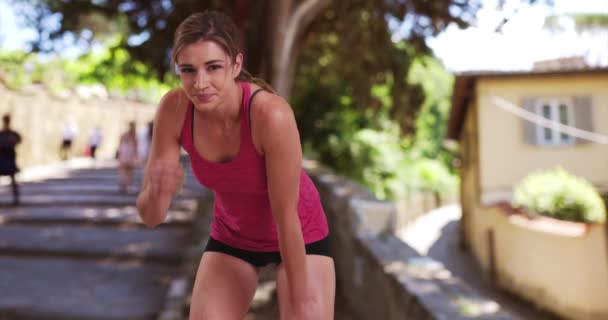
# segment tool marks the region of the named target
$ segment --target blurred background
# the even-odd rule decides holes
[[[343,319],[437,319],[441,318],[608,319],[608,229],[605,224],[608,175],[608,0],[283,0],[279,1],[109,0],[0,0],[0,113],[12,115],[11,127],[23,137],[17,149],[17,163],[24,170],[91,158],[91,146],[97,149],[97,160],[112,166],[120,136],[132,120],[136,123],[141,157],[146,158],[150,125],[160,96],[181,83],[170,60],[174,29],[188,15],[206,9],[218,9],[231,15],[240,30],[246,69],[269,83],[288,100],[295,112],[308,169],[320,189],[335,238],[339,293],[338,309]],[[16,301],[27,301],[25,309],[35,310],[37,303],[25,291],[14,297],[0,297],[0,320],[7,309],[5,319],[107,319],[98,315],[60,313],[60,305],[69,310],[77,300],[29,313],[14,313]],[[0,255],[45,255],[44,245],[35,250],[13,247],[0,236]],[[154,318],[161,312],[151,307],[140,316],[106,315],[108,319]],[[167,282],[158,288],[161,296],[171,287]],[[258,318],[274,313],[261,307]],[[12,290],[16,282],[6,283],[2,291]],[[7,208],[6,217],[15,215],[17,208]],[[86,205],[100,208],[98,199]]]

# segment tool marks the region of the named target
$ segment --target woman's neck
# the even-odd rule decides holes
[[[241,86],[240,82],[236,82],[234,87],[223,102],[214,110],[209,112],[206,116],[208,119],[214,122],[222,127],[227,128],[233,127],[235,123],[239,123],[240,118],[241,114],[241,110],[243,95],[243,90]]]

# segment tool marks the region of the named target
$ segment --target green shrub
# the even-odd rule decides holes
[[[458,184],[458,178],[450,172],[449,168],[441,161],[436,159],[421,158],[414,162],[414,168],[421,183],[419,190],[430,191],[440,194],[448,194],[457,190]]]
[[[558,219],[582,222],[604,222],[606,217],[606,211],[605,206],[598,192],[591,183],[580,177],[575,176],[569,173],[562,168],[558,168],[553,170],[531,174],[522,180],[514,189],[514,195],[512,204],[514,208],[520,208],[532,213],[550,216]]]
[[[0,82],[9,89],[12,90],[18,91],[22,89],[31,82],[28,76],[21,67],[13,65],[4,65],[0,67]]]

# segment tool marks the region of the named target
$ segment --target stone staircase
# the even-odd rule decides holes
[[[21,184],[21,205],[17,207],[8,205],[12,200],[9,185],[0,186],[0,293],[0,319],[114,319],[118,320],[155,319],[165,306],[167,290],[172,282],[180,276],[187,248],[194,246],[192,225],[198,215],[199,201],[210,193],[196,184],[192,175],[188,173],[184,188],[172,205],[167,222],[158,228],[148,229],[140,222],[135,205],[136,193],[122,194],[118,192],[118,177],[116,169],[111,162],[104,164],[91,164],[89,168],[74,169],[67,165],[49,176]]]

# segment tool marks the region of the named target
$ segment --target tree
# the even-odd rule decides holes
[[[155,67],[159,77],[172,70],[169,59],[173,32],[179,23],[188,15],[204,8],[222,10],[233,16],[246,37],[243,37],[248,55],[249,68],[254,72],[260,74],[277,86],[284,95],[289,94],[289,80],[284,79],[291,77],[298,54],[312,34],[321,19],[323,25],[344,23],[342,16],[364,8],[371,12],[369,25],[379,26],[374,30],[387,33],[386,16],[392,16],[402,20],[405,16],[413,21],[412,41],[419,43],[423,42],[422,36],[442,30],[448,23],[455,22],[464,27],[467,19],[472,19],[476,7],[467,0],[440,0],[431,2],[423,0],[397,1],[393,0],[338,1],[320,0],[284,0],[280,1],[218,0],[181,0],[177,1],[159,0],[12,0],[18,3],[29,3],[36,10],[23,6],[24,10],[32,23],[45,35],[38,40],[34,50],[49,50],[53,47],[45,44],[50,40],[56,39],[67,33],[74,33],[79,37],[90,32],[96,35],[105,27],[124,21],[125,40],[122,44],[135,58]],[[52,15],[60,16],[59,28],[49,31],[40,21]],[[90,23],[99,20],[100,16],[105,17],[107,23]],[[92,15],[97,15],[97,19],[91,19]],[[282,77],[283,81],[273,79]]]
[[[606,56],[608,53],[608,38],[607,34],[608,28],[608,14],[596,14],[576,13],[578,14],[556,15],[550,15],[545,19],[544,28],[558,35],[568,30],[567,29],[566,25],[568,21],[574,24],[574,29],[579,36],[587,35],[596,40],[597,49],[599,54],[604,55],[604,57],[599,56],[598,63],[599,66],[603,63],[599,60],[603,60],[605,64],[608,60]],[[588,50],[586,59],[590,59],[590,54],[593,49],[587,48]],[[595,63],[591,62],[591,66]]]
[[[563,19],[570,19],[574,21],[575,27],[578,32],[581,32],[597,30],[604,30],[608,28],[608,14],[570,14],[568,15],[551,15],[546,18],[544,26],[547,29],[554,31],[562,31],[563,27],[561,21]]]
[[[272,50],[272,58],[273,66],[271,76],[273,86],[279,94],[288,97],[291,91],[298,54],[298,48],[299,42],[306,31],[310,26],[313,19],[329,5],[330,0],[306,0],[296,5],[293,0],[285,0],[283,1],[273,1],[272,10],[272,17],[274,17],[274,22],[271,29],[273,41]]]
[[[407,76],[414,57],[431,54],[425,42],[426,37],[442,31],[449,23],[453,22],[465,27],[477,8],[467,2],[435,1],[431,2],[419,1],[379,1],[351,0],[349,1],[334,1],[317,19],[310,29],[298,68],[298,92],[292,93],[292,98],[298,100],[307,109],[317,105],[316,101],[325,100],[324,105],[315,107],[319,114],[307,124],[307,112],[303,111],[298,119],[303,119],[302,124],[311,127],[323,117],[323,112],[331,112],[330,108],[346,108],[339,103],[331,102],[314,91],[329,92],[338,96],[352,96],[353,105],[361,114],[369,110],[379,115],[386,112],[400,125],[401,133],[407,135],[412,134],[415,128],[415,120],[424,99],[424,92],[419,85],[414,85],[407,82]],[[398,24],[402,23],[405,27],[396,27],[402,29],[401,40],[393,36],[399,33],[389,27],[387,20]],[[372,90],[379,86],[388,92],[381,98]],[[326,86],[333,86],[332,90]]]

